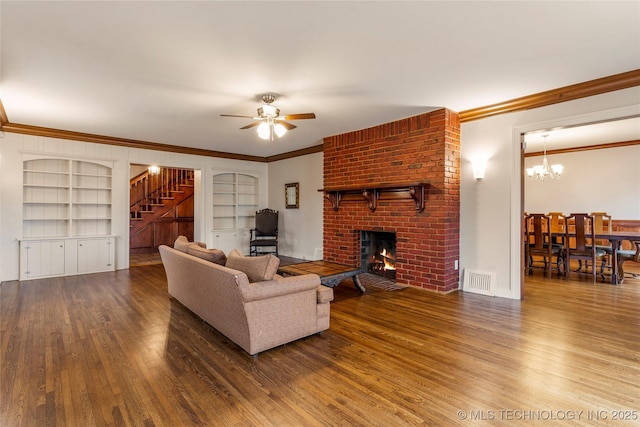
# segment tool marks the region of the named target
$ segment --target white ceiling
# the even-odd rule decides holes
[[[321,144],[323,137],[369,127],[443,107],[461,111],[640,68],[640,2],[426,2],[282,2],[156,1],[120,2],[78,1],[0,1],[1,37],[0,94],[9,122],[234,153],[269,156]],[[259,95],[270,92],[280,95],[274,104],[285,114],[315,112],[317,119],[296,121],[297,128],[273,143],[259,140],[254,129],[238,130],[252,120],[220,117],[220,114],[255,115]]]
[[[547,150],[581,147],[594,145],[632,141],[640,141],[640,117],[631,117],[616,120],[555,129],[542,129],[538,131],[529,132],[525,136],[526,148],[525,152],[540,152],[544,150],[545,141]]]

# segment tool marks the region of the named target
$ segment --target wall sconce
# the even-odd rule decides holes
[[[152,165],[148,167],[149,174],[154,175],[156,175],[160,173],[160,169],[159,166],[155,165]]]
[[[486,163],[486,159],[476,159],[472,161],[473,175],[474,179],[479,180],[483,179],[485,175]]]

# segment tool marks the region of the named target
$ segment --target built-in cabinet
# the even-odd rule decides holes
[[[250,174],[229,172],[231,173],[213,174],[212,198],[213,202],[213,245],[228,254],[232,249],[239,249],[244,253],[248,253],[249,249],[250,231],[255,225],[255,213],[258,207],[259,185],[259,177]]]
[[[20,280],[53,276],[64,275],[65,269],[65,240],[28,241],[22,240],[20,243]]]
[[[76,241],[77,247],[77,273],[85,273],[114,270],[114,237],[107,238],[95,238],[79,239]]]
[[[26,280],[49,277],[110,271],[115,270],[115,239],[112,235],[105,237],[68,238],[60,239],[20,239],[20,280]]]
[[[108,162],[53,158],[30,158],[26,155],[23,161],[23,213],[22,238],[20,242],[20,280],[113,270],[115,266],[115,238],[111,234],[112,196],[112,164]]]

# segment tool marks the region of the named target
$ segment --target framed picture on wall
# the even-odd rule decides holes
[[[285,185],[285,206],[287,209],[292,208],[299,208],[299,183],[290,183]]]

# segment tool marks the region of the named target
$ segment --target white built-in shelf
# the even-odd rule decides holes
[[[98,220],[103,221],[107,220],[109,221],[112,219],[109,217],[74,217],[73,220],[82,221],[91,221]]]
[[[58,158],[35,158],[27,155],[23,162],[23,238],[40,238],[84,236],[106,236],[111,234],[112,166],[110,162],[98,162]]]
[[[250,174],[230,172],[214,175],[212,192],[213,196],[213,235],[214,245],[224,250],[230,250],[236,248],[248,252],[249,229],[255,227],[255,212],[258,208],[259,178]]]
[[[69,219],[67,218],[58,218],[52,219],[48,217],[31,217],[29,218],[23,218],[24,221],[66,221]]]
[[[50,188],[67,189],[68,187],[69,186],[61,185],[60,185],[40,184],[24,184],[23,187],[30,188],[28,187],[37,188]]]
[[[55,201],[23,201],[24,204],[28,204],[45,205],[65,205],[69,204],[69,202],[63,201],[59,202]]]
[[[34,169],[23,169],[23,172],[34,173],[48,174],[63,175],[68,175],[70,174],[66,171],[53,171]]]
[[[77,190],[89,190],[94,191],[92,190],[101,191],[111,191],[111,188],[109,187],[103,187],[83,186],[74,186],[73,188]]]
[[[74,202],[75,205],[105,205],[109,206],[112,204],[109,202]]]

